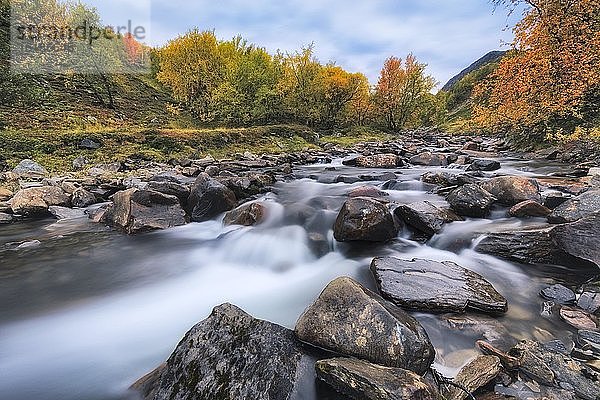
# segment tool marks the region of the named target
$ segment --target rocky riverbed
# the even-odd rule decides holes
[[[600,176],[597,164],[559,164],[557,152],[514,154],[502,140],[427,135],[388,143],[361,143],[347,150],[329,144],[322,149],[282,155],[238,154],[228,159],[174,160],[168,165],[135,161],[95,166],[55,177],[31,159],[0,176],[1,278],[2,297],[0,347],[0,367],[9,372],[0,389],[12,398],[51,399],[87,398],[108,399],[345,399],[600,399]],[[168,356],[179,337],[213,308],[209,316],[195,325]],[[167,360],[127,390],[138,375]],[[84,348],[94,355],[92,364],[82,361]],[[51,368],[52,355],[66,359]],[[116,339],[119,331],[129,339]]]

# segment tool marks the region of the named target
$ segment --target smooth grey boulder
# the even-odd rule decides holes
[[[542,201],[537,180],[518,176],[503,176],[501,177],[492,178],[485,182],[481,183],[481,188],[492,194],[500,203],[510,206],[512,206],[526,200],[533,200],[539,203]]]
[[[421,201],[410,204],[401,205],[394,210],[394,214],[406,224],[430,237],[441,231],[445,223],[463,220],[450,210],[441,208],[428,201]]]
[[[27,178],[40,178],[48,175],[48,171],[42,166],[33,160],[29,159],[24,159],[11,171],[20,177]]]
[[[313,345],[345,355],[360,358],[381,365],[406,369],[422,374],[428,369],[433,361],[435,351],[423,327],[410,315],[362,286],[351,278],[341,277],[331,282],[323,291],[317,299],[299,318],[295,329],[299,339]]]
[[[496,291],[494,287],[480,275],[449,261],[441,262],[421,259],[405,260],[392,257],[380,257],[373,259],[371,269],[383,297],[402,307],[423,311],[448,312],[458,312],[475,311],[495,315],[506,313],[508,307],[506,299]]]
[[[182,208],[177,197],[168,195],[155,191],[133,188],[116,193],[113,198],[113,204],[107,213],[107,222],[129,234],[133,234],[155,230],[165,229],[186,224],[185,212]]]
[[[466,184],[461,187],[451,192],[446,198],[452,209],[458,214],[466,217],[483,218],[489,215],[492,206],[497,199],[490,193],[475,184]]]
[[[33,187],[20,190],[16,193],[10,201],[11,208],[13,213],[34,216],[47,214],[49,206],[59,206],[68,207],[70,204],[69,196],[60,188],[55,186],[45,186],[41,187]]]
[[[556,207],[548,217],[548,221],[551,223],[565,223],[574,222],[580,219],[595,213],[600,213],[600,190],[591,190],[568,200]]]
[[[532,264],[554,264],[572,267],[593,265],[600,266],[600,221],[600,214],[593,214],[574,223],[557,225],[550,228],[492,233],[486,235],[477,243],[476,250],[482,252],[521,263]]]
[[[216,307],[208,318],[194,326],[184,337],[164,365],[134,384],[133,388],[140,392],[145,400],[205,400],[228,399],[279,400],[299,400],[303,398],[300,388],[302,378],[308,376],[311,380],[315,378],[314,365],[316,359],[295,336],[291,330],[269,322],[256,319],[233,305],[226,304]]]
[[[222,213],[233,209],[238,201],[233,191],[221,183],[211,178],[206,174],[202,172],[197,178],[190,191],[186,210],[190,216],[192,221],[201,222],[209,220],[217,216]]]
[[[317,361],[316,368],[318,378],[332,387],[338,392],[356,400],[440,400],[439,391],[432,385],[414,372],[398,368],[385,367],[360,360],[347,358],[337,358]]]
[[[387,206],[379,201],[370,198],[362,197],[350,198],[345,202],[336,219],[334,226],[334,236],[337,241],[344,242],[356,241],[383,242],[387,241],[396,237],[398,233],[398,228]]]

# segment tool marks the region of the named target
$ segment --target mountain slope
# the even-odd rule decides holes
[[[495,63],[501,59],[506,53],[506,51],[491,51],[479,59],[463,70],[458,74],[450,79],[442,88],[441,90],[447,92],[451,90],[454,86],[466,76],[472,72],[477,70],[486,65],[491,63]]]

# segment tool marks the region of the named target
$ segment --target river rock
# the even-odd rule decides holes
[[[500,203],[511,206],[527,200],[533,200],[537,202],[541,202],[541,198],[539,186],[536,180],[518,176],[503,176],[499,177],[493,178],[481,184],[481,188],[492,194]]]
[[[8,200],[13,197],[14,193],[10,190],[2,187],[0,187],[0,201],[4,201]]]
[[[591,190],[566,201],[554,209],[548,217],[548,221],[552,223],[563,223],[574,222],[591,214],[600,212],[600,190]]]
[[[600,316],[600,293],[586,290],[582,293],[577,301],[577,305],[578,307],[595,315]]]
[[[48,171],[38,163],[30,159],[23,159],[12,171],[13,173],[22,178],[39,178],[44,177],[48,175]]]
[[[435,171],[429,171],[421,176],[421,181],[426,183],[433,184],[444,187],[461,186],[467,184],[476,182],[476,178],[470,175],[466,174],[459,174],[443,171],[439,172]]]
[[[527,200],[517,204],[510,208],[509,213],[511,216],[520,218],[529,217],[544,217],[549,215],[552,211],[546,207],[539,203],[533,200]]]
[[[402,307],[423,311],[448,312],[464,312],[468,310],[497,315],[502,314],[507,311],[507,300],[497,292],[493,286],[478,274],[449,261],[441,262],[420,259],[404,260],[392,257],[378,257],[371,262],[371,269],[383,297]]]
[[[428,152],[423,152],[414,156],[409,159],[409,163],[414,165],[431,166],[447,166],[449,162],[447,156],[444,154],[440,154]]]
[[[590,263],[600,266],[600,237],[597,233],[600,229],[600,214],[595,214],[573,223],[560,225],[550,228],[492,233],[486,235],[476,246],[476,250],[485,253],[522,263],[531,264],[557,264],[571,267]]]
[[[487,159],[475,159],[469,166],[466,171],[493,171],[497,170],[501,168],[500,162],[495,160]]]
[[[118,228],[124,230],[127,234],[132,234],[160,229],[165,229],[186,224],[185,213],[181,206],[177,197],[150,190],[144,190],[134,188],[116,193],[113,198],[113,205],[109,212],[108,223]]]
[[[47,214],[49,206],[70,206],[70,201],[69,197],[61,188],[54,186],[45,186],[41,187],[35,187],[19,190],[10,201],[12,211],[16,214],[20,214],[32,216]]]
[[[227,399],[283,400],[299,400],[303,397],[299,389],[302,376],[314,376],[314,358],[295,337],[292,331],[281,326],[254,318],[235,306],[225,304],[215,308],[209,317],[192,328],[180,342],[163,367],[134,384],[133,388],[141,391],[145,400],[187,400],[191,399],[204,400]]]
[[[245,204],[233,210],[226,213],[222,222],[226,225],[233,225],[252,226],[261,223],[265,219],[267,210],[265,206],[261,203],[253,202],[254,203]]]
[[[496,199],[493,195],[475,184],[466,184],[450,193],[446,198],[452,209],[457,213],[462,216],[468,217],[483,218],[489,215],[492,206]]]
[[[518,358],[519,369],[524,373],[541,384],[547,386],[560,387],[574,393],[581,398],[585,400],[598,400],[600,395],[600,385],[597,380],[599,376],[583,364],[563,354],[549,350],[539,343],[531,340],[525,340],[516,345],[510,352],[510,355]],[[591,379],[588,377],[596,377]]]
[[[470,393],[476,392],[477,390],[486,386],[494,380],[495,380],[502,370],[500,360],[497,356],[481,355],[471,361],[461,369],[453,380],[454,383],[461,386]],[[456,400],[464,400],[469,397],[467,393],[455,386],[448,386],[447,390],[443,392],[444,398]]]
[[[360,197],[347,200],[340,211],[334,225],[334,236],[337,241],[343,242],[356,241],[384,242],[396,237],[398,233],[398,228],[387,206],[376,200],[370,198]]]
[[[386,168],[390,169],[402,166],[402,159],[398,156],[394,154],[376,154],[378,155],[366,156],[361,156],[354,159],[354,164],[356,167],[367,168]]]
[[[355,197],[365,197],[380,198],[384,197],[389,196],[389,194],[380,190],[373,186],[361,186],[351,190],[348,194],[348,197],[354,198]]]
[[[586,330],[579,330],[577,334],[577,344],[579,348],[585,351],[589,351],[597,357],[600,357],[600,332],[596,331]]]
[[[50,206],[49,211],[55,218],[59,220],[81,218],[85,217],[84,210],[65,207],[55,206]]]
[[[575,293],[570,289],[563,285],[557,284],[548,287],[541,290],[540,295],[546,299],[554,301],[556,303],[565,305],[574,303],[576,299]]]
[[[177,182],[162,180],[158,181],[152,180],[148,182],[147,189],[156,191],[165,194],[174,196],[179,199],[181,204],[185,204],[188,198],[190,193],[190,189],[186,186]]]
[[[517,341],[510,333],[505,326],[494,317],[487,316],[482,314],[467,313],[465,314],[447,314],[440,317],[440,319],[444,324],[444,328],[454,331],[460,332],[462,336],[467,336],[476,340],[484,340],[497,348],[507,351],[515,345]]]
[[[197,178],[190,191],[190,195],[187,201],[187,211],[190,215],[192,221],[201,222],[211,219],[222,213],[233,209],[237,202],[236,196],[233,191],[221,183],[211,178],[206,174],[202,173]]]
[[[452,211],[448,209],[443,209],[428,201],[421,201],[405,205],[401,205],[394,210],[394,215],[416,230],[423,233],[429,237],[441,231],[445,223],[463,220]]]
[[[435,355],[434,350],[424,329],[413,317],[362,286],[351,278],[343,277],[331,282],[323,291],[316,301],[302,314],[296,325],[296,333],[301,340],[322,348],[328,349],[344,355],[360,358],[381,365],[406,369],[422,374],[429,368]]]
[[[386,367],[355,359],[343,358],[336,358],[318,361],[316,365],[317,376],[337,391],[356,400],[439,400],[440,396],[436,388],[413,372],[398,368]]]
[[[596,318],[585,311],[577,308],[566,306],[562,306],[559,312],[560,317],[567,323],[577,329],[584,330],[597,330],[599,326],[597,318]]]
[[[95,195],[88,191],[82,188],[78,188],[73,191],[71,198],[71,202],[73,207],[79,208],[83,208],[87,207],[96,203],[96,199]]]

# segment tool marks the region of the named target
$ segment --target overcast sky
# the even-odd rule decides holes
[[[193,28],[215,30],[218,37],[228,39],[239,33],[251,42],[272,50],[293,51],[314,41],[317,58],[322,62],[333,61],[350,71],[363,72],[375,83],[384,60],[391,55],[402,57],[412,51],[420,61],[429,64],[428,70],[442,85],[452,76],[489,51],[507,47],[502,44],[512,41],[512,31],[506,27],[513,25],[518,14],[508,18],[505,9],[494,10],[489,0],[214,0],[87,0],[99,8],[103,17],[109,20],[117,15],[119,20],[136,12],[126,11],[137,7],[141,9],[151,1],[151,25],[148,43],[154,45],[160,45]],[[123,6],[126,2],[129,8]]]

